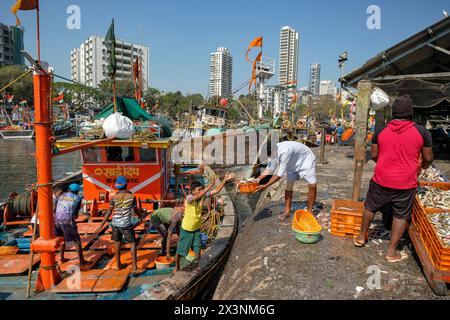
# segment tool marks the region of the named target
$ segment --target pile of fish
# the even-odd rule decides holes
[[[422,206],[429,208],[436,208],[445,210],[450,209],[450,190],[446,191],[436,188],[419,188],[418,195]]]
[[[443,244],[445,248],[450,248],[450,212],[446,212],[444,213],[439,213],[428,215],[428,219],[430,222],[435,228],[435,229]]]
[[[441,172],[441,171],[436,168],[432,167],[430,167],[427,169],[422,171],[419,177],[419,181],[432,182],[443,182],[446,180]]]

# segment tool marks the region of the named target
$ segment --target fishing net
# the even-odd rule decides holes
[[[450,82],[434,82],[423,80],[416,78],[407,78],[391,82],[373,82],[374,86],[381,89],[389,96],[391,103],[398,97],[409,93],[414,104],[415,108],[431,108],[436,106],[445,101],[450,103]]]

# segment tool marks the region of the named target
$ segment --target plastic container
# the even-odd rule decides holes
[[[364,202],[355,202],[351,200],[333,200],[332,204],[331,219],[331,234],[336,236],[345,237],[352,237],[357,236],[360,234],[364,210]]]
[[[293,230],[299,232],[316,233],[320,233],[322,230],[322,226],[318,223],[316,219],[312,214],[305,210],[299,210],[295,212],[295,213],[292,225]]]
[[[204,233],[202,233],[201,236],[201,245],[202,249],[206,249],[207,243],[209,239],[208,235]]]
[[[157,269],[160,270],[168,269],[172,267],[174,263],[174,259],[172,257],[169,261],[165,256],[160,257],[156,258],[155,262],[156,266]]]
[[[237,187],[240,193],[249,194],[254,193],[256,192],[256,188],[260,185],[259,184],[258,182],[239,182],[237,185]]]
[[[318,242],[320,240],[321,232],[303,232],[294,230],[295,237],[298,242],[305,244],[314,244]]]

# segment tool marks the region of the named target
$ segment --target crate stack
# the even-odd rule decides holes
[[[336,236],[343,237],[352,237],[357,236],[360,234],[364,210],[364,202],[357,202],[350,200],[340,200],[336,199],[332,201],[331,222],[331,234]]]
[[[419,233],[422,242],[428,254],[436,269],[442,271],[450,271],[450,247],[445,247],[438,235],[433,224],[429,221],[428,216],[432,214],[448,212],[450,209],[448,210],[424,207],[417,195],[413,208],[413,215],[412,224]],[[424,187],[438,188],[442,190],[450,190],[450,183],[446,182],[421,182],[420,185]]]

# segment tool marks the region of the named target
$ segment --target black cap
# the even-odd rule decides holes
[[[409,95],[407,94],[396,99],[393,104],[393,117],[396,118],[402,118],[411,117],[413,114],[413,103]]]

